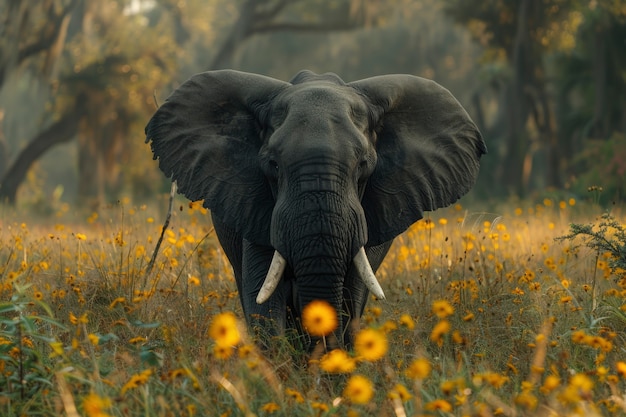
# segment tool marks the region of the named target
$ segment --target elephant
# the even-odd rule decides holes
[[[346,83],[337,74],[301,71],[288,82],[257,74],[226,69],[198,73],[179,86],[156,111],[145,128],[146,138],[162,172],[178,185],[179,192],[193,201],[201,200],[210,211],[216,235],[233,269],[241,304],[248,326],[266,343],[292,329],[306,340],[305,347],[311,349],[321,338],[308,336],[299,323],[303,308],[316,299],[328,302],[337,312],[338,328],[323,341],[333,346],[350,347],[370,293],[382,300],[385,295],[375,275],[394,239],[423,216],[424,212],[451,205],[472,188],[478,175],[480,158],[487,150],[480,131],[453,95],[434,81],[405,74],[382,75]]]

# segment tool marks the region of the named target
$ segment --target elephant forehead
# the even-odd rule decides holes
[[[318,122],[325,122],[345,123],[349,121],[358,122],[366,122],[367,116],[367,106],[363,99],[350,87],[327,84],[317,84],[311,83],[290,87],[282,96],[277,98],[278,107],[283,109],[284,116],[294,116],[306,120],[314,120]]]
[[[344,108],[333,109],[330,104],[324,105],[310,105],[303,108],[292,108],[270,140],[270,145],[276,145],[283,150],[288,152],[295,147],[304,152],[341,152],[345,157],[350,155],[344,152],[359,153],[358,149],[366,145],[364,130],[355,123],[350,111]]]
[[[269,151],[282,156],[284,164],[297,165],[315,159],[319,161],[332,159],[353,165],[360,156],[370,151],[371,146],[365,134],[368,125],[367,118],[367,106],[363,99],[350,87],[331,85],[314,85],[298,85],[291,87],[292,91],[286,93],[277,98],[274,109],[273,122],[274,132],[269,139],[268,146]]]

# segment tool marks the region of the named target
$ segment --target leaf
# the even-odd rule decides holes
[[[137,327],[147,329],[151,329],[159,327],[161,324],[160,322],[146,323],[143,322],[139,320],[134,320],[129,322],[132,326],[136,326]]]
[[[142,350],[139,354],[141,361],[151,366],[162,366],[163,360],[163,354],[159,353],[152,350]]]
[[[0,303],[0,314],[2,314],[10,312],[19,312],[20,310],[18,309],[16,304],[12,302],[3,302],[5,303]]]
[[[98,333],[96,333],[97,337],[98,335],[99,343],[105,343],[111,341],[115,341],[119,340],[118,336],[112,333],[109,333],[102,335]]]

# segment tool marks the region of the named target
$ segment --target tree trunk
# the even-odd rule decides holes
[[[594,91],[594,111],[590,129],[588,136],[597,139],[608,139],[610,134],[609,121],[607,114],[607,55],[607,48],[606,44],[609,40],[605,37],[605,30],[601,27],[594,30],[593,37],[593,42],[594,48],[592,64],[592,72]]]
[[[59,120],[40,133],[30,141],[26,148],[22,150],[14,162],[4,173],[0,181],[0,202],[6,202],[9,204],[14,205],[16,201],[17,190],[25,178],[28,171],[34,162],[38,160],[42,155],[55,145],[67,142],[74,138],[78,131],[78,127],[80,116],[75,110],[66,114]]]
[[[4,110],[0,107],[0,179],[3,178],[4,174],[7,169],[8,164],[9,160],[8,145],[5,137],[3,131],[3,126]]]
[[[526,93],[528,82],[528,76],[531,71],[528,67],[529,44],[528,29],[528,17],[531,5],[531,0],[522,0],[519,5],[516,35],[513,47],[511,63],[513,70],[513,77],[505,93],[506,100],[504,104],[507,109],[505,115],[506,119],[506,150],[501,171],[509,190],[520,195],[524,193],[523,172],[524,161],[529,147],[529,142],[526,130],[526,123],[529,112],[528,97]]]

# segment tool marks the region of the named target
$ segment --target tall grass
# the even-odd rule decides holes
[[[494,215],[457,206],[431,214],[398,238],[377,274],[387,296],[386,301],[370,300],[362,324],[362,342],[354,351],[309,358],[284,339],[277,339],[269,355],[259,352],[241,324],[241,311],[232,272],[214,236],[207,213],[197,204],[179,203],[152,272],[145,272],[161,229],[162,214],[154,207],[134,207],[127,201],[84,215],[73,213],[67,205],[47,221],[5,211],[0,222],[0,415],[132,416],[370,415],[389,416],[422,415],[488,416],[626,415],[626,273],[615,265],[614,253],[578,240],[569,223],[597,223],[600,212],[578,202],[546,200],[535,206],[497,208]],[[624,221],[616,214],[616,226]]]

